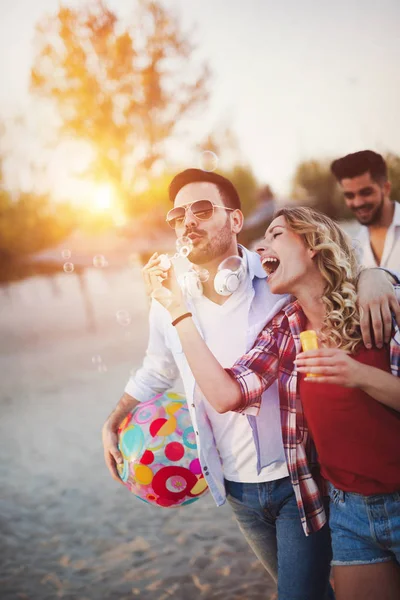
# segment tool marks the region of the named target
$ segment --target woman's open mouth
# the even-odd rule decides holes
[[[262,259],[262,264],[263,268],[267,274],[267,275],[269,279],[272,275],[278,268],[280,263],[279,259],[278,259],[274,257],[264,257],[266,258]]]

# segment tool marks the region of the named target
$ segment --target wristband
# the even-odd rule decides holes
[[[171,324],[174,326],[176,325],[182,320],[188,317],[191,317],[192,315],[192,313],[191,312],[187,312],[173,320]]]

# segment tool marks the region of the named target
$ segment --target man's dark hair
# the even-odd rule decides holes
[[[373,180],[378,183],[382,183],[387,181],[387,166],[382,156],[374,151],[368,150],[364,150],[350,154],[349,154],[332,162],[331,167],[332,173],[339,182],[346,178],[353,178],[369,172]]]
[[[218,189],[225,206],[234,209],[241,209],[241,202],[237,191],[233,184],[226,178],[214,172],[204,171],[200,169],[191,168],[178,173],[171,182],[169,188],[169,197],[172,203],[174,202],[177,194],[185,185],[195,182],[209,182],[215,184]]]

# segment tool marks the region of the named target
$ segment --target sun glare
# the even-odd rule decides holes
[[[94,208],[99,211],[105,211],[109,210],[112,206],[114,197],[113,191],[110,185],[106,184],[102,184],[104,185],[99,185],[95,192],[94,197]]]

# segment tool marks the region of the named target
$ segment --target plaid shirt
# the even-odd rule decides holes
[[[262,393],[278,378],[283,442],[289,471],[304,531],[306,535],[319,530],[327,522],[322,498],[326,493],[326,484],[319,472],[317,465],[317,454],[305,421],[297,385],[297,372],[293,361],[301,349],[299,334],[306,328],[306,318],[298,302],[294,301],[283,308],[259,335],[253,348],[231,368],[226,370],[239,382],[242,393],[243,403],[238,412],[257,412],[260,407]],[[391,369],[393,375],[400,376],[400,330],[394,322],[394,332],[390,345]],[[400,286],[396,286],[397,294],[400,290]]]

